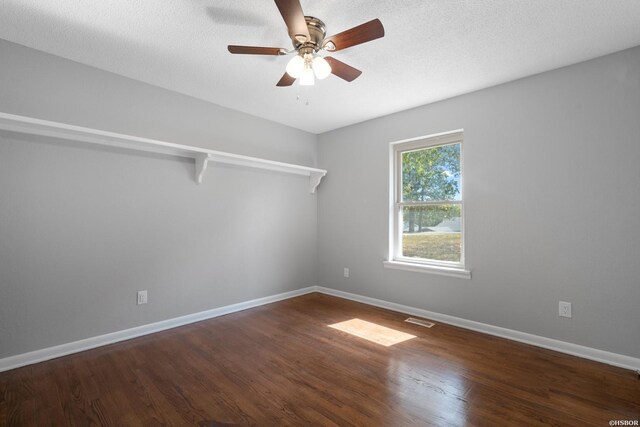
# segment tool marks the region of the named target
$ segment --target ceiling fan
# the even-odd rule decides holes
[[[375,19],[330,37],[326,37],[326,28],[324,22],[317,18],[304,15],[299,0],[274,0],[285,22],[293,45],[292,51],[283,48],[228,45],[228,51],[233,54],[271,55],[277,56],[281,55],[296,54],[289,62],[286,67],[286,72],[276,85],[281,87],[290,86],[299,78],[301,85],[314,85],[314,76],[319,79],[325,78],[331,73],[349,82],[360,76],[362,72],[330,56],[322,57],[318,52],[322,50],[333,52],[367,42],[384,36],[384,28],[379,19]]]

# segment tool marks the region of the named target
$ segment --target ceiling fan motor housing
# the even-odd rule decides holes
[[[310,36],[310,39],[306,41],[301,41],[294,37],[291,38],[294,48],[301,53],[314,53],[321,49],[326,33],[326,27],[323,21],[317,18],[310,16],[305,16],[305,19]]]

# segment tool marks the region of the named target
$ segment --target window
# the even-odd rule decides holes
[[[462,173],[462,131],[449,133],[395,143],[391,144],[391,204],[389,261],[385,262],[386,267],[432,272],[470,278],[470,273],[464,268],[464,237]]]

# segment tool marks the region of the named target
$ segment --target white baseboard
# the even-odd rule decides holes
[[[275,302],[310,293],[315,292],[317,287],[313,286],[305,288],[230,305],[149,324],[85,339],[0,359],[0,372],[9,370],[67,355],[118,342],[165,330],[224,315]]]
[[[324,287],[316,286],[316,291],[322,293],[387,309],[433,320],[471,330],[520,342],[611,365],[636,371],[640,371],[640,358],[623,355],[557,340],[509,329],[460,318],[448,315],[394,303]]]
[[[306,288],[247,301],[128,329],[73,342],[0,359],[0,372],[87,350],[98,347],[197,322],[314,292],[318,292],[391,310],[429,319],[475,331],[524,343],[636,371],[640,370],[640,359],[526,333],[408,306],[319,286],[312,286]]]

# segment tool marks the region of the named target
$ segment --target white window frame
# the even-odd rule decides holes
[[[464,182],[463,141],[463,130],[454,131],[394,142],[390,144],[390,186],[389,191],[390,199],[389,222],[389,253],[388,258],[383,265],[388,268],[430,273],[470,279],[472,274],[465,266],[465,235]],[[402,257],[402,245],[403,225],[400,218],[402,208],[408,206],[420,206],[439,205],[444,204],[458,204],[461,208],[461,262],[443,261],[406,257]],[[460,144],[460,200],[429,201],[421,202],[402,202],[402,153],[452,144]]]

